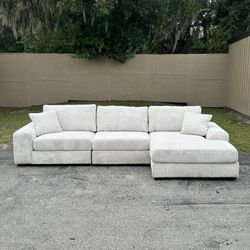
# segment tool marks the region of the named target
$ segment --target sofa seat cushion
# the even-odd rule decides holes
[[[90,151],[92,148],[92,142],[94,137],[94,133],[93,132],[81,131],[64,131],[64,132],[48,134],[40,136],[34,139],[33,144],[34,150],[37,151]]]
[[[238,153],[234,146],[229,143],[230,142],[215,140],[208,140],[203,137],[194,135],[184,135],[177,132],[155,132],[150,134],[150,147],[151,161],[159,163],[233,163],[238,161]]]
[[[132,150],[138,151],[142,151],[149,150],[149,134],[145,132],[97,132],[95,135],[93,143],[93,150],[100,151],[134,151]]]

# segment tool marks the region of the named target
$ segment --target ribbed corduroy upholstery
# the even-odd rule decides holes
[[[115,165],[114,164],[122,165],[120,164],[150,164],[150,156],[149,151],[92,151],[92,163],[95,164],[100,164],[104,165],[109,164]]]
[[[59,122],[63,131],[90,131],[95,132],[96,130],[96,105],[92,104],[88,105],[44,105],[43,107],[43,111],[54,110],[56,111]]]
[[[239,178],[239,162],[234,163],[218,164],[196,164],[188,163],[190,164],[180,163],[157,163],[151,162],[151,169],[153,178]]]
[[[135,107],[113,106],[98,106],[97,111],[97,131],[129,131],[148,132],[148,107]]]
[[[150,132],[159,131],[180,131],[182,127],[183,119],[184,115],[187,111],[199,114],[201,113],[201,107],[199,106],[183,106],[185,107],[177,106],[150,106],[149,109],[149,130]]]
[[[127,132],[121,131],[123,132],[97,132],[95,135],[93,142],[93,150],[98,151],[109,151],[107,150],[114,151],[145,151],[149,150],[149,134],[145,132]]]
[[[184,135],[177,132],[155,132],[150,134],[150,149],[151,159],[153,162],[164,163],[234,163],[238,161],[238,153],[234,146],[229,143],[225,141],[213,140],[208,140],[203,137],[199,136],[191,135]]]
[[[35,151],[90,151],[92,148],[92,142],[95,134],[93,132],[85,131],[63,131],[65,132],[48,134],[40,136],[34,139],[33,146]]]

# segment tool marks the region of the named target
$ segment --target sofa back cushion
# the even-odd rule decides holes
[[[184,115],[186,111],[187,111],[199,114],[201,113],[201,107],[199,106],[150,106],[149,109],[149,132],[160,131],[181,131],[183,120]]]
[[[56,111],[59,122],[63,131],[91,131],[95,132],[96,130],[96,105],[44,105],[43,107],[43,111],[55,110]]]
[[[148,107],[134,107],[114,106],[98,106],[97,111],[97,130],[100,131],[137,131],[148,132]]]

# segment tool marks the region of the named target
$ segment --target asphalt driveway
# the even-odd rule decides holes
[[[12,150],[0,150],[0,250],[26,250],[111,249],[178,249],[182,250],[221,249],[250,249],[250,154],[240,154],[241,171],[239,180],[152,180],[149,166],[94,167],[92,166],[18,167],[13,164]]]

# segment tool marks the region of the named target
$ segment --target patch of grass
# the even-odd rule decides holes
[[[220,108],[203,108],[203,113],[213,114],[213,121],[220,125],[220,126],[230,133],[230,141],[239,151],[244,152],[250,152],[250,125],[245,122],[236,114],[226,109]],[[31,121],[28,116],[28,113],[33,112],[42,112],[42,106],[34,106],[29,108],[0,108],[0,145],[12,145],[12,136],[15,131]],[[118,105],[141,106],[146,106],[158,104],[159,105],[164,103],[156,103],[140,101],[88,101],[84,102],[73,102],[70,104],[83,103],[95,103],[98,105]]]
[[[227,109],[219,108],[203,108],[202,111],[203,113],[212,114],[214,118],[211,120],[215,122],[219,125],[229,133],[230,137],[230,141],[239,151],[244,152],[250,152],[250,124],[247,123],[235,113]]]
[[[39,106],[33,106],[35,107],[25,108],[0,108],[0,145],[6,145],[11,146],[12,144],[12,136],[15,131],[30,122],[30,119],[28,115],[31,112],[41,112],[43,107]]]

